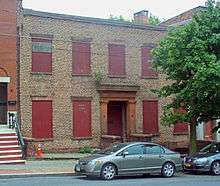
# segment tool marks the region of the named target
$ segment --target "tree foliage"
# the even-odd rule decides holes
[[[153,65],[159,72],[165,74],[167,79],[172,82],[168,85],[163,87],[159,90],[156,91],[160,97],[172,97],[173,101],[165,106],[164,110],[164,114],[162,118],[163,123],[167,125],[176,123],[178,121],[182,121],[190,123],[191,151],[192,152],[196,150],[195,140],[196,136],[196,125],[198,121],[205,121],[219,118],[220,114],[220,7],[215,5],[214,1],[208,0],[206,4],[207,9],[195,15],[194,16],[191,22],[183,26],[171,28],[166,37],[162,40],[157,48],[153,52]],[[172,108],[178,108],[181,102],[184,102],[186,113],[182,115],[172,112]]]
[[[116,16],[115,16],[111,14],[110,13],[109,19],[114,20],[127,22],[131,22],[134,23],[134,20],[125,19],[122,15]],[[157,25],[162,21],[160,19],[155,16],[153,16],[152,13],[149,17],[148,22],[149,25]]]
[[[150,25],[157,25],[162,22],[161,21],[158,17],[157,17],[151,14],[149,17],[148,22]]]
[[[121,15],[117,16],[115,16],[111,14],[110,14],[109,18],[110,20],[123,21],[128,22],[132,22],[132,20],[126,19]]]

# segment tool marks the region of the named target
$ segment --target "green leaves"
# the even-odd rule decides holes
[[[193,118],[201,118],[204,120],[211,119],[220,116],[220,8],[214,5],[214,1],[210,0],[207,3],[207,9],[195,15],[190,23],[185,25],[170,29],[168,35],[161,41],[159,46],[152,51],[154,68],[166,75],[167,80],[171,80],[170,84],[155,91],[160,97],[172,97],[176,99],[164,109],[164,114],[161,121],[166,125],[173,124],[177,121],[189,121]],[[177,102],[179,102],[184,99],[185,107],[187,113],[183,117],[170,111],[171,106],[175,106]]]

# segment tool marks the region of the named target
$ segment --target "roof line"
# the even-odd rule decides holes
[[[193,11],[197,9],[206,9],[206,7],[204,6],[199,6],[195,7],[191,9],[185,11],[179,14],[164,21],[159,24],[162,25],[176,17],[180,16],[186,13],[187,12],[192,10]]]
[[[108,19],[96,18],[89,17],[79,16],[64,14],[52,13],[48,12],[38,11],[30,9],[24,9],[24,16],[31,16],[47,18],[57,19],[74,21],[79,22],[89,23],[107,25],[123,27],[126,27],[138,29],[144,29],[160,31],[167,31],[167,26],[158,26],[146,25],[136,24],[124,21],[112,20]]]

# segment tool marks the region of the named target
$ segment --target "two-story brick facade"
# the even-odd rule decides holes
[[[166,33],[166,28],[162,27],[102,19],[57,14],[24,9],[21,35],[20,58],[20,100],[22,131],[24,137],[33,138],[44,145],[44,149],[52,151],[64,150],[69,151],[84,146],[92,146],[96,147],[107,142],[138,140],[146,140],[166,144],[170,142],[187,142],[187,134],[180,128],[176,135],[174,129],[160,125],[160,120],[162,105],[169,100],[159,100],[151,90],[168,83],[162,75],[158,75],[151,69],[150,60],[150,51]],[[144,16],[146,12],[138,12]]]

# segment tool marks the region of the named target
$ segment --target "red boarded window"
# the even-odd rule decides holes
[[[109,55],[109,67],[108,71],[109,75],[116,75],[114,76],[121,75],[125,75],[125,46],[123,45],[110,44],[108,45]]]
[[[32,102],[32,137],[35,138],[51,138],[53,137],[52,122],[52,101],[47,101],[49,100],[44,101],[34,100]]]
[[[212,136],[213,135],[212,131],[212,127],[214,126],[212,122],[213,121],[209,121],[205,123],[204,124],[204,139],[207,140],[212,140],[213,139]]]
[[[72,70],[73,74],[86,75],[91,73],[91,69],[90,65],[91,61],[90,44],[91,43],[79,42],[73,42],[72,47]]]
[[[142,47],[141,50],[142,67],[142,77],[158,77],[158,75],[152,68],[150,63],[151,57],[151,53],[152,47]]]
[[[76,138],[90,137],[91,135],[91,101],[89,100],[73,100],[72,104],[73,112],[73,136]]]
[[[52,72],[52,40],[50,39],[46,39],[32,38],[32,72]]]
[[[188,124],[184,122],[177,122],[174,126],[174,134],[183,134],[188,133]],[[174,110],[174,112],[180,113],[184,113],[182,114],[186,113],[186,110],[182,107],[179,108]]]
[[[145,100],[147,101],[143,101],[143,133],[146,134],[157,134],[159,132],[158,123],[158,101],[156,100]]]

